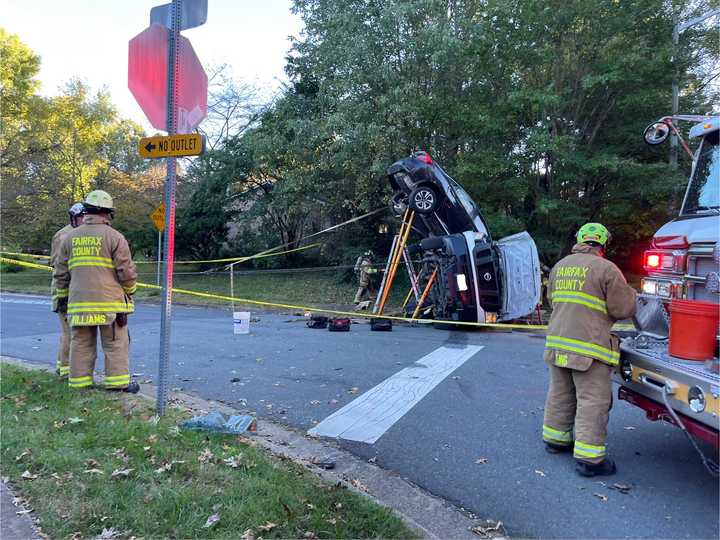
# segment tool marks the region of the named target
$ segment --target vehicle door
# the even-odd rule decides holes
[[[496,242],[499,253],[503,284],[502,307],[499,320],[510,320],[525,316],[533,312],[540,300],[541,292],[541,279],[539,258],[537,248],[531,236],[525,231],[502,239]]]

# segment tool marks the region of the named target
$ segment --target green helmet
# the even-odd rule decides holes
[[[88,194],[85,200],[85,205],[94,207],[102,209],[112,210],[114,209],[113,200],[111,196],[106,192],[102,190],[94,190]]]
[[[605,246],[612,236],[605,226],[599,223],[586,223],[577,231],[576,238],[578,243],[594,242],[603,246]]]

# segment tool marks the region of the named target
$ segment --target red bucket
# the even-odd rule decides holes
[[[670,307],[670,323],[669,352],[672,356],[689,360],[704,361],[714,357],[716,342],[720,320],[720,305],[713,303],[699,301],[677,300],[672,300]]]

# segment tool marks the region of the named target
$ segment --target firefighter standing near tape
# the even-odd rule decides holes
[[[137,273],[126,238],[110,226],[113,216],[113,200],[109,194],[100,189],[89,193],[84,204],[85,212],[84,223],[67,234],[61,246],[54,272],[55,286],[59,289],[68,289],[68,315],[71,332],[69,387],[76,389],[93,386],[93,373],[97,356],[97,336],[99,332],[105,359],[105,371],[104,386],[107,390],[115,390],[136,393],[139,389],[138,382],[131,381],[129,369],[129,335],[127,325],[127,316],[134,311],[132,296],[135,292]]]
[[[68,288],[61,289],[55,288],[54,279],[51,287],[52,303],[52,310],[57,313],[60,321],[61,328],[61,332],[56,364],[56,373],[62,378],[68,377],[70,370],[69,362],[70,344],[70,330],[67,319],[67,308]],[[68,211],[70,223],[56,232],[52,239],[49,265],[54,268],[56,266],[56,262],[62,242],[67,234],[83,222],[84,207],[82,203],[74,203]]]
[[[587,223],[580,228],[576,235],[577,243],[570,254],[557,263],[550,273],[548,292],[553,309],[547,334],[544,358],[550,369],[550,383],[546,401],[543,429],[543,439],[550,454],[573,451],[576,462],[576,471],[583,476],[613,475],[616,470],[615,462],[606,455],[607,426],[612,402],[611,373],[619,361],[619,340],[610,333],[613,322],[634,316],[636,293],[626,282],[620,270],[611,262],[604,258],[604,252],[610,237],[608,230],[600,223]]]
[[[372,264],[373,264],[374,255],[372,251],[368,250],[356,260],[354,269],[359,278],[359,286],[354,299],[354,304],[359,304],[365,295],[370,296],[371,282],[371,274],[377,273],[377,269],[373,268]]]

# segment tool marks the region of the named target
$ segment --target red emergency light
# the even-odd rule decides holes
[[[418,156],[419,159],[425,163],[429,165],[433,165],[433,161],[428,153],[424,152],[420,152]]]
[[[646,255],[646,259],[645,264],[648,268],[659,268],[660,266],[661,257],[659,254],[651,253]]]
[[[678,250],[652,250],[644,252],[643,264],[645,271],[655,271],[677,273],[684,273],[686,251]]]

